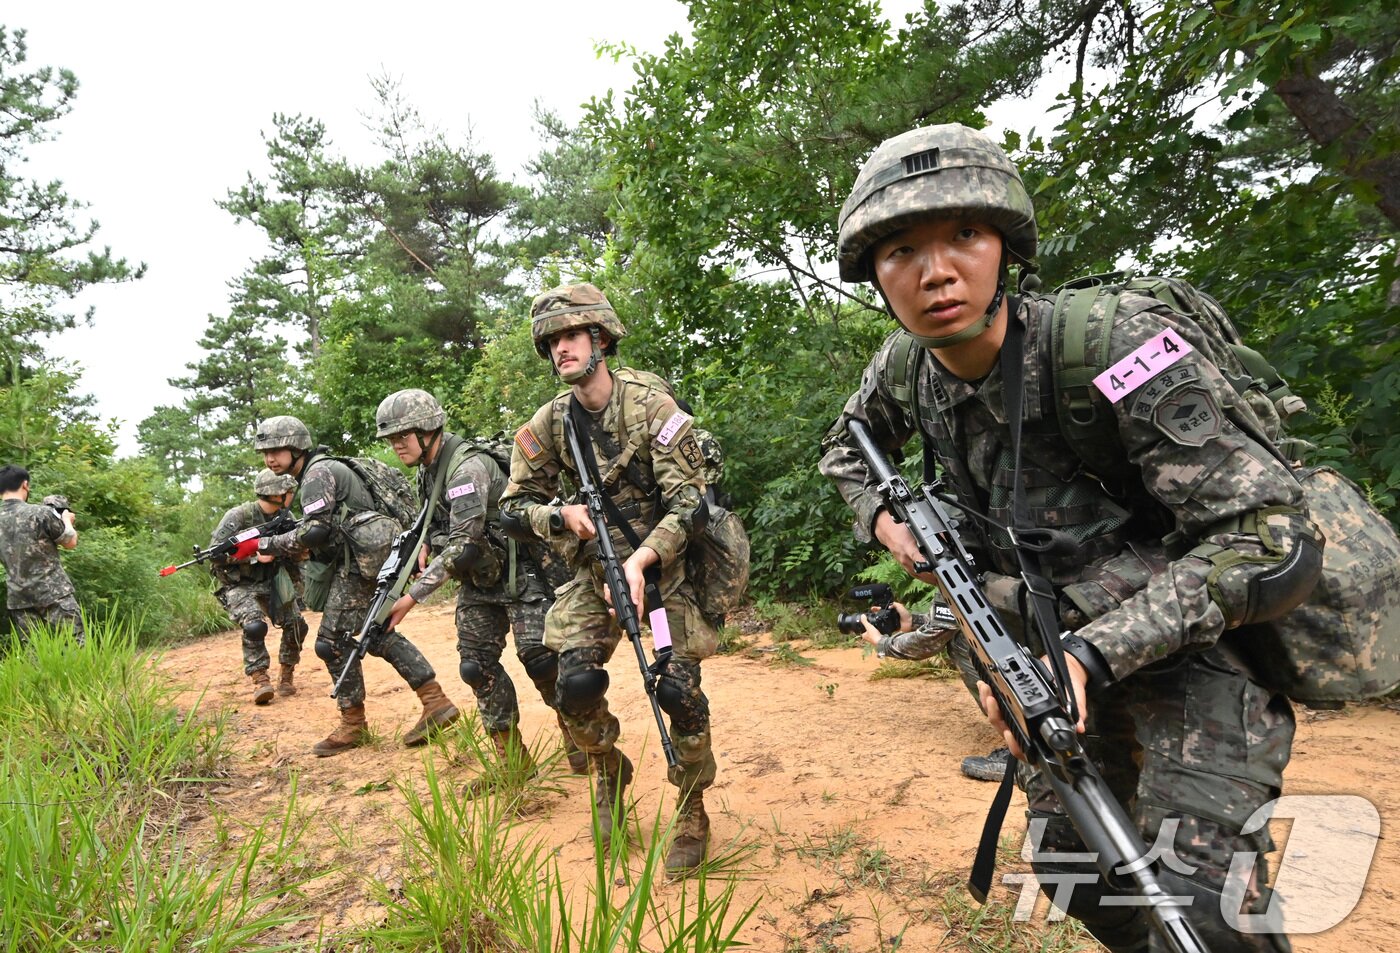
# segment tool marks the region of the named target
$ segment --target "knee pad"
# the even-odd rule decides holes
[[[265,620],[260,619],[255,621],[244,623],[242,630],[244,640],[262,641],[266,636],[269,629]]]
[[[708,726],[708,700],[702,692],[692,687],[694,683],[687,679],[677,678],[668,670],[661,675],[657,682],[656,696],[659,707],[671,718],[673,730],[680,734],[698,734]]]
[[[465,659],[460,662],[459,671],[462,681],[470,687],[474,689],[480,688],[485,682],[486,674],[476,660]]]
[[[527,647],[517,655],[522,664],[528,677],[534,682],[555,682],[558,675],[559,659],[557,654],[541,645]]]
[[[570,717],[579,718],[591,710],[604,699],[610,682],[607,671],[600,668],[590,668],[561,675],[557,681],[556,694],[559,710]]]
[[[335,642],[319,634],[315,642],[315,653],[321,660],[329,664],[338,661],[338,651]]]

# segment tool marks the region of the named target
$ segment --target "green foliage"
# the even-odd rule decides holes
[[[489,339],[479,359],[473,366],[464,387],[448,396],[443,403],[453,424],[461,424],[463,433],[488,434],[501,430],[512,431],[530,419],[536,409],[554,396],[564,385],[551,372],[549,363],[541,358],[535,350],[529,322],[525,320],[513,320]]]

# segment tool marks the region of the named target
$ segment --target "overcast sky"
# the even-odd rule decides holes
[[[28,176],[57,180],[101,222],[97,243],[148,266],[148,276],[135,283],[89,289],[75,307],[97,306],[95,325],[62,334],[45,349],[81,364],[83,389],[97,397],[100,415],[120,421],[120,452],[136,453],[135,426],[159,404],[178,404],[183,396],[166,382],[203,354],[197,344],[209,314],[226,310],[229,280],[263,250],[260,229],[236,221],[213,203],[252,172],[263,177],[268,169],[262,136],[275,112],[310,115],[326,123],[334,148],[353,158],[374,158],[362,114],[373,107],[369,78],[384,73],[400,78],[404,94],[426,120],[454,138],[470,128],[476,145],[494,156],[502,173],[520,180],[522,166],[541,146],[530,121],[535,100],[575,122],[587,98],[630,86],[633,64],[597,58],[595,41],[623,42],[645,52],[659,52],[670,33],[687,31],[686,6],[674,0],[433,2],[402,6],[316,0],[250,0],[237,4],[79,2],[12,4],[0,20],[9,30],[27,29],[30,69],[49,64],[73,70],[81,84],[74,110],[52,127],[59,139],[29,149]],[[917,0],[886,0],[885,9],[899,25]]]

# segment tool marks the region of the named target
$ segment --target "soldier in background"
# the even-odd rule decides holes
[[[590,423],[579,439],[591,441],[606,493],[641,541],[635,551],[619,527],[609,527],[636,607],[644,612],[645,571],[655,566],[674,649],[658,680],[656,699],[670,718],[670,734],[679,762],[667,775],[678,790],[677,833],[666,858],[666,869],[674,875],[692,871],[702,863],[710,830],[702,793],[712,784],[717,770],[711,747],[708,700],[701,690],[701,660],[717,651],[717,633],[701,615],[684,568],[689,539],[704,528],[707,511],[701,453],[691,429],[692,418],[677,407],[664,380],[650,373],[607,364],[625,330],[605,296],[591,284],[562,286],[537,296],[532,305],[532,333],[537,351],[570,388],[545,405],[516,433],[510,484],[501,499],[502,523],[516,538],[545,540],[570,554],[576,577],[561,588],[546,618],[545,645],[560,653],[557,703],[576,745],[588,755],[595,769],[600,849],[608,849],[623,791],[634,773],[630,760],[615,747],[620,725],[608,709],[606,663],[624,635],[610,612],[602,568],[592,553],[597,530],[584,504],[553,504],[564,474],[577,486],[577,469],[565,442],[563,422],[575,397]]]
[[[294,674],[308,630],[300,597],[300,575],[295,558],[256,555],[237,561],[226,559],[211,564],[211,572],[218,584],[215,596],[241,630],[244,673],[251,679],[254,704],[265,705],[275,698],[269,674],[270,658],[266,645],[269,623],[282,629],[278,658],[280,670],[275,694],[286,696],[296,695]],[[211,546],[229,538],[246,529],[262,525],[291,504],[297,485],[294,477],[263,469],[253,482],[257,500],[239,504],[226,512],[211,536]]]
[[[45,496],[42,506],[27,503],[30,490],[29,473],[24,467],[12,464],[0,468],[0,554],[0,563],[5,567],[6,603],[11,625],[22,643],[36,624],[70,628],[79,645],[85,640],[83,622],[72,584],[62,565],[58,549],[74,550],[78,541],[75,515],[64,496]]]
[[[376,413],[377,436],[386,440],[404,465],[417,468],[417,491],[424,506],[432,494],[438,493],[428,537],[431,561],[393,608],[388,626],[397,626],[416,604],[424,601],[450,577],[459,581],[455,619],[461,678],[475,694],[481,720],[503,765],[515,764],[530,772],[534,767],[519,731],[519,707],[515,687],[500,661],[508,632],[513,633],[516,655],[546,705],[554,709],[558,654],[543,645],[545,613],[552,601],[552,588],[547,586],[531,548],[505,536],[500,527],[498,502],[509,478],[485,445],[445,431],[446,414],[438,400],[424,390],[407,388],[384,398]],[[556,712],[571,769],[577,774],[587,773],[587,757],[574,746],[561,717]],[[467,787],[468,795],[483,793],[479,784]]]

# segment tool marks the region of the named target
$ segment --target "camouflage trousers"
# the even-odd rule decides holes
[[[1272,899],[1263,855],[1274,847],[1265,825],[1252,835],[1240,832],[1255,810],[1279,796],[1296,724],[1289,701],[1256,683],[1224,643],[1200,653],[1181,653],[1140,671],[1090,700],[1085,746],[1113,792],[1128,809],[1149,847],[1156,846],[1160,882],[1168,894],[1189,899],[1188,916],[1210,950],[1287,952],[1291,945],[1282,933],[1241,934],[1230,927],[1222,911],[1222,897],[1232,876],[1243,881],[1229,886],[1245,898],[1245,913],[1263,913]],[[1085,847],[1043,778],[1022,764],[1017,778],[1027,794],[1029,820],[1046,824],[1033,866],[1045,892],[1053,898],[1058,885],[1068,913],[1083,922],[1114,953],[1164,949],[1142,906],[1100,901],[1113,895],[1091,861],[1057,859],[1055,855],[1084,852]],[[1237,854],[1251,854],[1254,865],[1232,874],[1230,863]]]
[[[85,632],[81,612],[75,596],[70,593],[55,603],[46,606],[9,609],[10,622],[20,643],[26,643],[30,634],[36,626],[45,626],[55,629],[62,627],[71,627],[75,641],[81,645],[85,640]]]
[[[241,641],[245,675],[269,669],[270,659],[266,644],[266,631],[259,637],[254,637],[248,633],[248,626],[265,618],[282,632],[279,648],[278,660],[281,665],[294,666],[299,664],[302,649],[309,627],[301,613],[302,607],[299,600],[290,606],[285,606],[277,601],[270,586],[228,586],[217,591],[216,596],[235,623],[243,629]]]
[[[339,677],[353,651],[356,635],[365,619],[374,594],[375,582],[356,573],[337,571],[332,578],[315,644],[316,655],[325,663],[333,681]],[[394,630],[376,640],[368,649],[368,654],[383,658],[415,690],[436,678],[434,669],[416,646]],[[341,709],[363,706],[366,694],[361,665],[358,660],[352,667],[336,701]]]
[[[546,618],[545,645],[559,651],[559,673],[556,692],[557,710],[577,747],[590,755],[605,754],[613,749],[621,729],[617,718],[610,712],[606,697],[608,674],[605,667],[624,635],[603,600],[601,574],[584,569],[571,581],[557,590],[557,597]],[[682,790],[703,790],[713,783],[717,768],[712,751],[708,701],[701,688],[700,660],[715,653],[717,636],[701,616],[688,583],[683,583],[664,598],[673,645],[672,657],[658,679],[657,699],[669,719],[671,740],[678,759],[677,766],[668,768],[668,780]],[[626,668],[631,678],[641,678],[633,659],[633,650],[628,646]],[[635,727],[650,733],[652,719]]]
[[[506,732],[519,722],[519,707],[515,686],[500,661],[505,647],[507,631],[513,633],[516,655],[546,705],[553,709],[555,705],[555,687],[558,668],[558,655],[543,645],[545,616],[549,603],[543,600],[500,603],[479,601],[464,585],[459,594],[455,616],[461,678],[474,692],[483,727],[490,732]]]

